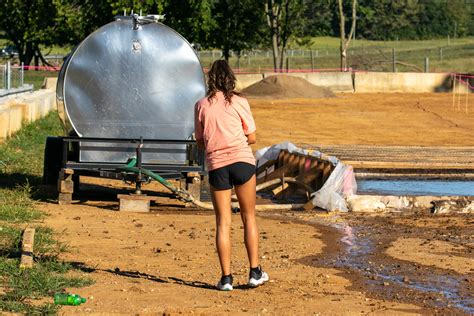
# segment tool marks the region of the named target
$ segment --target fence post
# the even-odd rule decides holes
[[[397,72],[396,65],[396,55],[395,48],[392,48],[392,70],[393,72]]]
[[[443,49],[441,46],[439,49],[439,60],[441,61],[443,58]]]
[[[24,62],[22,62],[21,65],[20,78],[20,82],[22,88],[24,84]]]
[[[311,71],[314,71],[314,59],[313,50],[309,51],[312,53],[310,55],[311,59]]]
[[[6,88],[7,90],[11,89],[11,64],[10,60],[7,61],[6,70]]]
[[[429,72],[429,57],[425,57],[425,61],[424,66],[425,73]]]

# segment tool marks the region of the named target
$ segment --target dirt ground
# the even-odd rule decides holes
[[[384,94],[338,94],[337,98],[319,99],[300,99],[271,101],[255,99],[250,102],[257,126],[257,133],[258,141],[254,149],[272,145],[287,140],[297,144],[312,144],[335,145],[352,144],[367,145],[420,146],[474,146],[474,98],[472,94],[468,100],[467,113],[464,97],[459,108],[457,100],[453,109],[452,95],[448,93],[438,94],[404,94],[400,93]]]
[[[214,243],[214,217],[212,212],[185,208],[176,201],[166,200],[153,206],[151,213],[125,213],[117,211],[116,192],[82,184],[81,191],[70,206],[58,205],[53,201],[39,203],[39,207],[50,214],[44,223],[60,232],[60,239],[71,246],[71,251],[63,256],[82,270],[81,274],[95,280],[95,284],[85,288],[67,290],[88,297],[88,302],[79,307],[62,307],[61,314],[155,314],[159,313],[212,314],[391,314],[474,314],[474,254],[474,218],[470,215],[434,215],[421,212],[413,212],[378,216],[347,214],[327,214],[323,212],[260,212],[257,219],[260,231],[261,263],[270,276],[270,282],[256,289],[246,289],[248,269],[239,214],[232,215],[234,292],[221,292],[214,290],[220,274]],[[466,112],[452,108],[450,94],[340,94],[334,99],[292,100],[250,100],[258,128],[256,149],[287,140],[297,144],[353,144],[447,146],[474,146],[474,108]]]

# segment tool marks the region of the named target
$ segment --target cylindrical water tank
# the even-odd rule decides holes
[[[59,111],[66,126],[70,126],[80,137],[109,138],[132,138],[185,140],[190,138],[194,129],[193,108],[196,101],[205,95],[206,91],[204,73],[198,57],[189,43],[177,32],[161,23],[151,22],[149,18],[133,17],[120,17],[92,33],[76,47],[62,67],[58,80],[57,92]],[[99,152],[93,149],[81,151],[81,161],[124,161],[125,157],[108,152],[102,148]],[[173,157],[180,161],[183,157]]]

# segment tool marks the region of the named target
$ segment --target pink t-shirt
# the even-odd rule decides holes
[[[256,128],[249,104],[246,98],[234,95],[230,104],[225,101],[224,94],[220,91],[215,94],[210,103],[207,97],[200,99],[195,106],[195,136],[197,140],[202,139],[205,145],[208,170],[213,170],[219,168],[238,162],[244,162],[255,165],[255,159],[251,149],[247,142],[246,136],[255,132]]]

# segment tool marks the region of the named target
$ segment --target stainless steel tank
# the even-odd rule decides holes
[[[74,130],[79,137],[108,138],[133,138],[179,140],[190,139],[194,129],[194,103],[206,94],[205,78],[201,64],[194,50],[182,36],[172,29],[147,17],[121,17],[95,31],[79,44],[64,63],[58,78],[57,95],[59,112],[64,124]],[[120,144],[88,143],[82,142],[79,158],[81,162],[124,162],[135,153],[131,150],[122,150]],[[162,144],[159,150],[144,151],[143,161],[150,163],[185,163],[186,155],[184,145],[170,145],[164,148]]]

